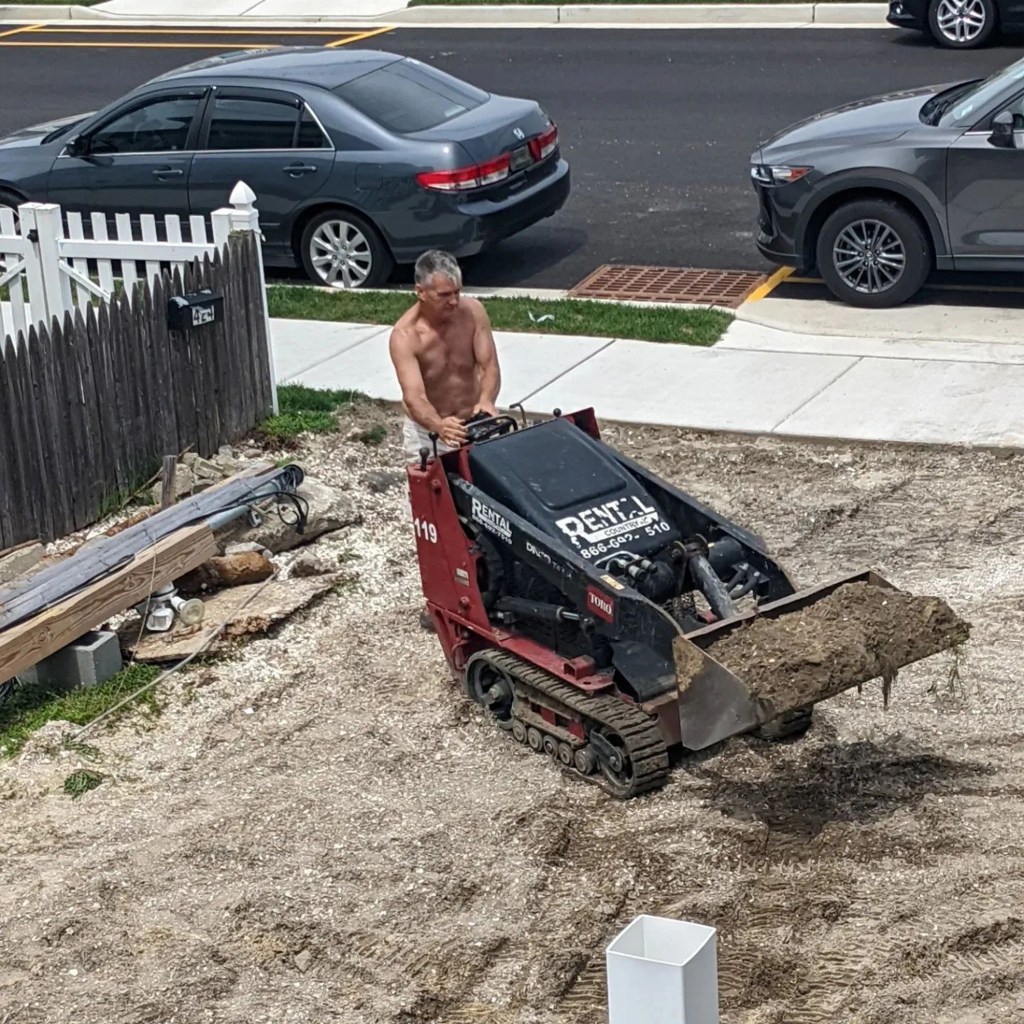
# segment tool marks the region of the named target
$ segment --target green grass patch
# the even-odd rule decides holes
[[[732,320],[732,315],[716,310],[642,307],[575,299],[547,300],[518,298],[487,298],[484,303],[495,330],[618,338],[707,346],[713,345]],[[298,286],[270,286],[268,290],[268,304],[271,317],[390,325],[394,323],[410,306],[414,300],[410,292],[329,291]],[[538,322],[545,315],[553,318]]]
[[[49,721],[68,721],[82,726],[108,710],[140,687],[154,680],[160,674],[156,666],[136,664],[131,665],[103,684],[74,690],[66,693],[52,691],[41,685],[18,685],[7,700],[0,704],[0,756],[9,758],[15,756],[34,733]],[[161,707],[153,690],[147,690],[113,714],[108,721],[115,722],[133,710],[141,710],[152,717],[159,714]]]
[[[299,385],[285,385],[278,389],[279,414],[265,420],[257,433],[259,438],[266,443],[274,445],[290,442],[304,432],[331,433],[337,430],[337,422],[334,413],[339,409],[367,399],[361,392],[349,390],[314,389]]]

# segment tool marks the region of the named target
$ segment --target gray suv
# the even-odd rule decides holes
[[[790,127],[759,146],[751,156],[751,176],[759,201],[757,248],[766,259],[807,273],[816,269],[834,296],[852,305],[875,308],[892,307],[907,301],[921,288],[933,270],[1024,271],[1024,59],[985,79],[881,95],[825,112]]]

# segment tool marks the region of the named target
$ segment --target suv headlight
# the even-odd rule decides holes
[[[789,166],[751,165],[751,177],[757,182],[767,185],[778,185],[792,183],[801,179],[814,169],[810,166]]]

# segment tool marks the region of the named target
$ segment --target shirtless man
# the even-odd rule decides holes
[[[405,455],[410,463],[418,460],[420,447],[432,448],[428,433],[438,433],[438,453],[456,448],[467,441],[465,421],[479,412],[496,416],[495,402],[500,388],[500,370],[489,318],[482,304],[476,299],[461,296],[462,274],[456,259],[447,253],[435,249],[422,254],[415,266],[416,303],[398,320],[390,336],[389,351],[401,386],[404,415],[404,440]]]

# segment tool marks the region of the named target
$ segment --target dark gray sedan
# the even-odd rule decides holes
[[[751,156],[751,175],[760,202],[757,247],[768,260],[807,271],[816,268],[833,294],[852,305],[886,308],[906,301],[921,288],[932,269],[964,271],[1024,271],[1024,59],[985,79],[878,96],[825,112],[789,128],[762,144]]]
[[[570,169],[560,154],[557,128],[537,102],[490,94],[423,63],[381,51],[296,47],[219,55],[159,76],[97,113],[26,129],[0,141],[0,205],[14,206],[26,200],[60,203],[67,211],[203,215],[225,205],[235,183],[242,179],[256,192],[268,265],[301,266],[314,281],[338,287],[380,286],[398,263],[413,262],[426,248],[441,247],[461,257],[475,254],[559,211],[570,193]]]

